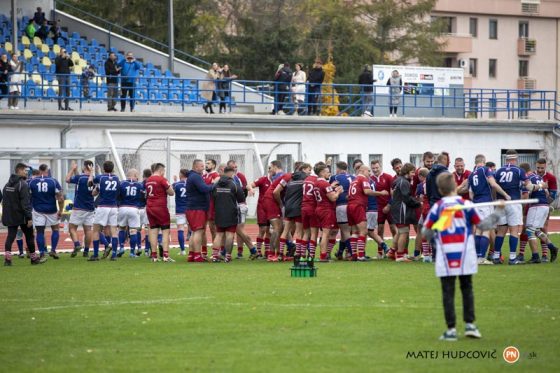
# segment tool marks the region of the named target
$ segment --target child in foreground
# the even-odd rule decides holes
[[[457,341],[456,318],[454,302],[456,277],[458,276],[463,300],[463,318],[466,324],[464,336],[472,338],[481,338],[481,334],[474,323],[475,319],[474,298],[472,283],[472,275],[477,273],[477,257],[474,239],[474,226],[482,230],[488,230],[493,228],[504,211],[503,206],[498,207],[491,215],[481,221],[475,209],[458,210],[450,215],[451,222],[444,228],[432,229],[434,225],[440,218],[445,208],[458,205],[467,206],[473,204],[457,195],[457,186],[452,174],[445,173],[438,176],[436,180],[437,186],[443,198],[432,206],[422,229],[423,236],[429,241],[433,238],[436,249],[435,267],[436,275],[441,281],[443,297],[444,314],[448,329],[441,335],[440,340]]]

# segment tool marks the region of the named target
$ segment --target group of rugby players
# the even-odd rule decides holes
[[[409,238],[412,227],[418,233],[431,206],[442,198],[434,181],[440,173],[449,172],[450,156],[446,151],[436,155],[426,151],[420,169],[397,158],[390,161],[395,176],[384,173],[379,160],[373,160],[369,166],[356,159],[351,166],[352,175],[346,162],[319,162],[312,166],[303,162],[295,162],[293,172],[284,172],[280,161],[271,161],[267,174],[249,184],[233,160],[221,166],[214,160],[194,160],[191,170],[182,169],[172,185],[165,178],[165,166],[159,163],[143,171],[143,181],[139,181],[139,171],[132,169],[127,171],[126,180],[121,180],[113,173],[114,165],[108,160],[96,176],[91,161],[84,161],[81,175],[73,163],[65,182],[75,185],[75,196],[69,223],[71,237],[74,243],[73,258],[81,252],[91,261],[98,261],[100,244],[106,245],[102,257],[116,259],[124,254],[125,241],[130,245],[130,257],[138,257],[144,252],[154,261],[172,262],[169,252],[169,235],[171,223],[167,200],[168,196],[175,196],[177,235],[181,255],[187,255],[185,240],[189,241],[188,262],[230,262],[234,237],[237,237],[237,257],[242,258],[244,245],[250,249],[250,259],[264,259],[273,262],[314,258],[319,246],[318,261],[330,261],[339,236],[339,245],[333,257],[340,260],[361,261],[386,258],[401,262],[420,261],[431,262],[433,254],[430,243],[417,233],[413,255],[409,256]],[[549,205],[556,197],[557,189],[556,178],[546,171],[546,160],[538,159],[534,171],[528,163],[517,165],[517,152],[511,150],[506,153],[506,165],[498,169],[482,155],[476,155],[474,171],[467,171],[463,158],[456,158],[453,172],[459,195],[476,203],[498,199],[511,200],[534,197],[538,202],[523,209],[521,205],[507,205],[504,216],[494,231],[476,232],[475,241],[479,264],[503,264],[501,252],[505,235],[509,232],[509,264],[524,264],[525,248],[528,242],[532,252],[530,264],[556,260],[557,249],[548,238],[546,229],[550,211]],[[43,164],[29,182],[34,225],[42,258],[47,252],[44,235],[47,225],[53,229],[50,256],[57,260],[58,220],[62,211],[60,184],[48,175],[48,167]],[[246,198],[255,194],[258,189],[257,220],[259,228],[255,246],[245,231],[244,223],[248,211]],[[372,258],[365,254],[368,236],[377,243],[377,253]],[[494,209],[488,207],[476,209],[481,219],[491,214]],[[384,236],[386,224],[393,238],[391,248],[385,243]],[[212,254],[208,256],[207,241],[207,227],[212,237]],[[78,233],[78,226],[84,227],[83,246]],[[142,237],[143,226],[149,234]],[[23,243],[18,244],[23,257]],[[88,255],[91,244],[94,252]]]

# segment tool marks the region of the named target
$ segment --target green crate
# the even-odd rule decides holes
[[[305,278],[313,277],[317,277],[317,268],[315,267],[309,267],[306,265],[296,265],[292,267],[291,268],[291,277],[307,277]]]

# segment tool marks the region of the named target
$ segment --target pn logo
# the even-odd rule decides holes
[[[519,351],[516,347],[512,346],[509,346],[504,349],[503,353],[503,357],[506,362],[510,364],[512,364],[516,363],[519,359],[520,355]]]

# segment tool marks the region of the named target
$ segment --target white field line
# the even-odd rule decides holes
[[[86,301],[79,304],[63,305],[59,305],[44,307],[38,307],[29,309],[32,311],[46,311],[64,309],[72,308],[93,307],[119,306],[122,305],[142,305],[165,304],[181,303],[185,302],[202,300],[206,300],[212,297],[188,297],[186,298],[181,298],[159,299],[148,300],[126,301],[113,301],[109,300],[103,301]]]

